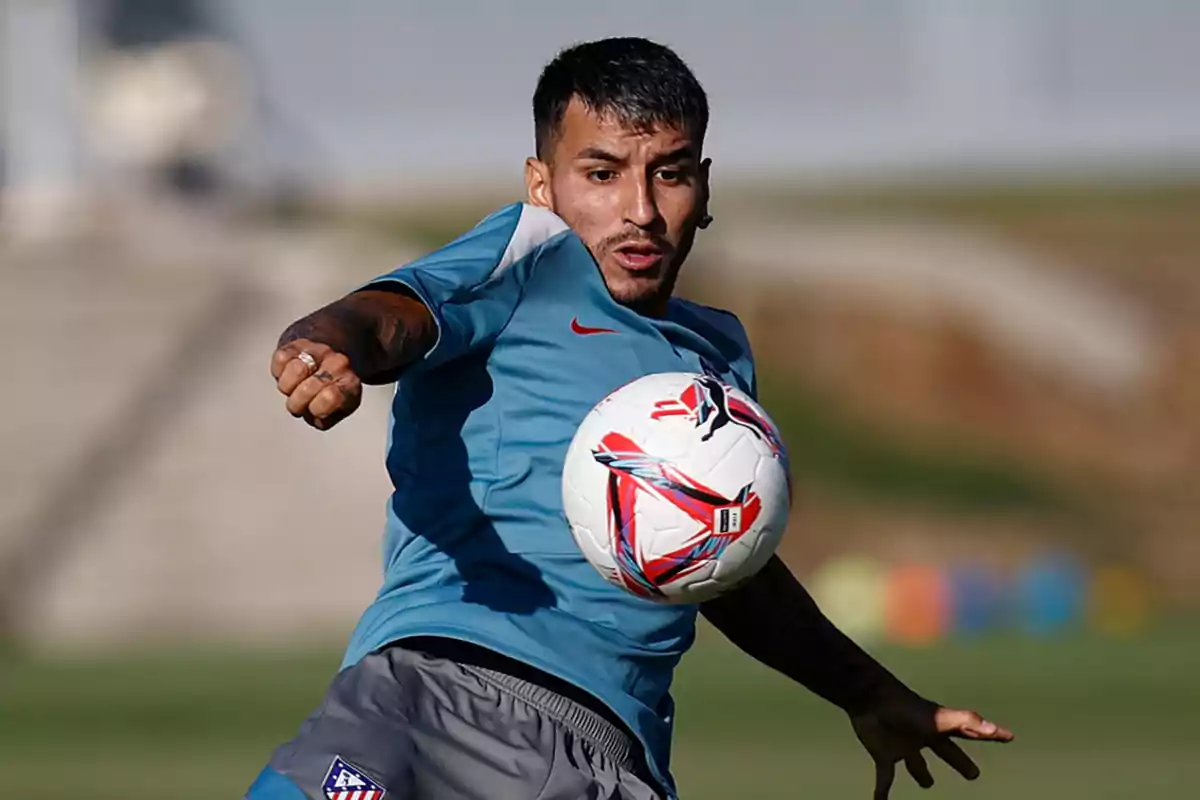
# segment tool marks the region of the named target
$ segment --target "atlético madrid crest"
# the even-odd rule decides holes
[[[322,787],[327,800],[383,800],[387,790],[370,778],[359,768],[345,761],[338,755],[332,763]]]

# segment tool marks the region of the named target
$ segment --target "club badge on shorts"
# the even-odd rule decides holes
[[[338,755],[332,763],[322,787],[327,800],[383,800],[386,793],[386,789],[365,775],[361,769],[345,761]]]

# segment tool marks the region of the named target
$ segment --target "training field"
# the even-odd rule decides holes
[[[133,654],[89,664],[5,662],[0,667],[0,796],[33,800],[192,800],[239,797],[275,743],[290,734],[319,696],[337,660],[335,651],[316,654],[178,653],[143,659]],[[899,674],[944,702],[973,705],[1016,729],[1018,741],[1010,746],[974,747],[985,778],[971,786],[935,767],[939,785],[927,793],[900,778],[892,797],[1038,800],[1042,798],[1182,798],[1189,793],[1184,778],[1200,754],[1200,628],[1173,624],[1140,638],[1117,642],[1078,637],[1059,641],[996,638],[916,650],[879,650]],[[870,798],[870,767],[840,715],[703,632],[700,643],[684,664],[676,687],[680,713],[675,765],[685,798]]]

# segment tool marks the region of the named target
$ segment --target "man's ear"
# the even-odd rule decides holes
[[[533,205],[553,211],[553,194],[551,186],[551,172],[548,164],[534,157],[529,157],[525,163],[525,178],[528,200]]]
[[[708,209],[710,196],[710,177],[712,160],[707,158],[701,161],[699,173],[700,192],[701,192],[699,209],[700,213],[698,225],[701,229],[705,229],[713,222],[713,218],[710,214]]]

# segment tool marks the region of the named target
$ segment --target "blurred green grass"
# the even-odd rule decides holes
[[[320,696],[337,663],[337,652],[218,652],[175,650],[124,653],[85,661],[9,660],[0,665],[0,795],[28,800],[176,798],[239,798],[276,744],[289,737]],[[1130,640],[1100,640],[1082,634],[1052,641],[997,637],[955,642],[918,650],[881,649],[879,655],[902,677],[941,702],[971,706],[1016,729],[1019,740],[1011,746],[970,747],[985,775],[973,786],[934,766],[939,785],[925,793],[901,777],[893,798],[1110,798],[1187,796],[1189,765],[1200,751],[1200,731],[1193,722],[1200,711],[1200,643],[1197,626],[1179,624]],[[675,688],[679,707],[675,767],[684,798],[869,798],[872,773],[840,713],[738,653],[705,628],[695,651],[685,659]]]

